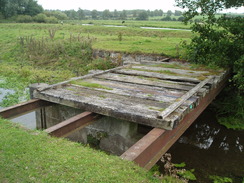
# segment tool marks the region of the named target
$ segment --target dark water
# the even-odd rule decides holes
[[[242,183],[244,175],[244,135],[243,131],[229,130],[222,126],[217,123],[216,114],[208,108],[206,109],[193,124],[171,148],[170,148],[169,152],[172,156],[172,163],[179,163],[186,162],[186,169],[195,169],[194,175],[195,174],[197,178],[196,182],[203,183],[214,182],[209,179],[209,175],[214,175],[232,178],[234,182],[238,182]]]

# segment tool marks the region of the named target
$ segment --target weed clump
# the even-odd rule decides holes
[[[78,35],[70,34],[69,38],[56,39],[55,36],[57,29],[48,29],[49,37],[42,37],[40,40],[32,36],[19,37],[19,47],[21,55],[21,60],[26,60],[27,65],[32,65],[36,68],[43,68],[53,70],[68,70],[73,72],[77,76],[86,74],[89,70],[94,69],[108,69],[116,66],[116,63],[112,63],[109,58],[103,59],[93,59],[93,53],[92,44],[96,39],[92,37],[80,36],[81,34],[80,32]]]

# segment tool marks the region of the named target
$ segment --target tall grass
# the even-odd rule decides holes
[[[40,68],[46,68],[54,70],[70,70],[77,75],[85,74],[88,69],[96,69],[90,66],[100,61],[93,59],[92,43],[95,41],[95,38],[90,37],[80,36],[80,34],[70,34],[69,38],[58,39],[54,39],[53,34],[50,38],[44,37],[38,39],[31,36],[19,37],[19,43],[22,55],[23,60],[25,59],[30,64]],[[109,68],[112,66],[107,63]],[[102,62],[110,62],[109,60],[105,61]]]

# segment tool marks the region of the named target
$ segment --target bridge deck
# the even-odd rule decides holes
[[[159,128],[172,129],[177,126],[181,119],[198,105],[202,98],[206,95],[222,81],[227,76],[227,72],[223,70],[215,71],[205,70],[194,68],[190,64],[174,62],[161,63],[155,62],[149,62],[143,65],[134,65],[121,67],[110,70],[76,78],[60,83],[42,88],[38,88],[34,93],[34,97],[40,99],[69,106],[82,109],[89,111],[146,125]]]

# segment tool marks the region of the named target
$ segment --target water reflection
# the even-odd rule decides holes
[[[199,122],[197,123],[192,125],[191,130],[190,128],[191,133],[192,134],[186,133],[178,140],[178,143],[189,144],[193,145],[201,149],[205,149],[206,150],[210,148],[213,144],[213,142],[215,142],[219,144],[214,144],[214,146],[218,145],[218,148],[224,150],[222,151],[227,151],[232,150],[237,151],[235,150],[242,152],[243,150],[243,146],[240,142],[240,138],[239,136],[235,137],[232,136],[230,132],[233,132],[233,130],[228,130],[224,127],[219,125],[217,128],[215,122],[206,124],[206,123],[203,124]],[[231,147],[234,148],[235,149],[230,149]],[[231,144],[232,142],[231,146],[230,148],[230,142]],[[215,148],[217,147],[213,147],[211,148]]]
[[[214,175],[230,177],[235,181],[232,182],[241,182],[244,174],[244,168],[243,170],[244,160],[243,151],[244,139],[244,135],[243,131],[229,130],[221,125],[218,124],[215,115],[216,114],[208,109],[205,110],[193,124],[182,136],[170,149],[169,151],[172,155],[173,159],[173,163],[177,163],[186,162],[188,169],[195,169],[195,173],[198,179],[197,183],[198,182],[200,183],[213,182],[209,180],[209,175]]]

